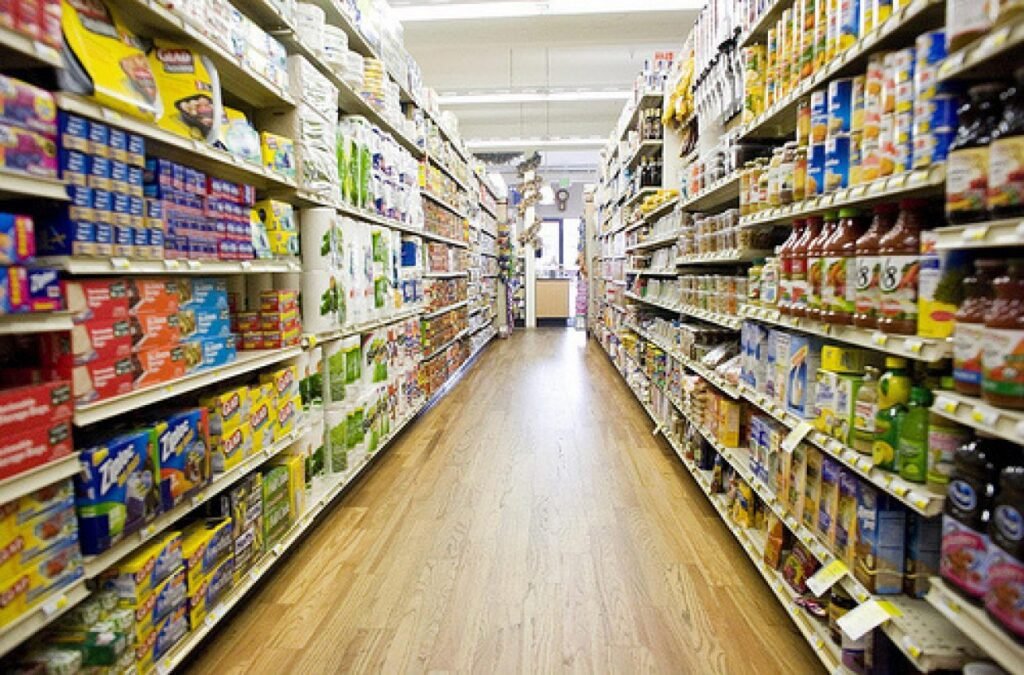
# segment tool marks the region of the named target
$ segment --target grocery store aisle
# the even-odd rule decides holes
[[[212,673],[457,672],[550,672],[554,671],[716,673],[818,673],[820,665],[735,541],[666,444],[651,435],[651,424],[598,346],[575,331],[517,332],[512,340],[495,342],[448,397],[416,423],[278,571],[202,650],[191,671]]]

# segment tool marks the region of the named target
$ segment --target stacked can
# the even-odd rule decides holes
[[[865,79],[864,94],[863,129],[860,152],[861,166],[859,174],[860,182],[870,182],[882,176],[882,156],[881,137],[882,119],[884,115],[885,85],[884,53],[876,53],[869,57]]]
[[[816,0],[797,0],[795,5],[797,30],[800,42],[798,55],[799,73],[799,80],[808,79],[813,75],[816,33]]]
[[[926,33],[918,37],[915,43],[914,99],[912,128],[913,140],[912,167],[923,168],[946,159],[950,145],[956,132],[957,124],[957,97],[942,91],[937,76],[939,66],[946,55],[946,45],[944,31],[939,30]]]
[[[824,192],[829,193],[849,186],[852,152],[853,110],[854,78],[842,78],[829,82],[827,94],[827,137],[825,143],[825,165]]]
[[[777,28],[770,28],[767,33],[766,60],[767,65],[765,83],[765,103],[766,107],[771,107],[779,100],[780,94],[778,89],[779,71],[778,34]]]

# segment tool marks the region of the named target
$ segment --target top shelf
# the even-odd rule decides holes
[[[1019,16],[995,30],[989,32],[946,58],[939,69],[939,81],[956,79],[963,80],[992,79],[994,73],[1004,73],[1009,76],[1020,63],[1019,47],[1024,44],[1024,16]]]
[[[768,32],[781,17],[784,10],[790,7],[791,3],[787,0],[771,0],[770,5],[751,27],[744,33],[740,36],[739,43],[742,48],[752,44],[766,41]]]
[[[6,68],[33,68],[42,67],[63,68],[63,63],[60,53],[52,47],[9,28],[0,26],[0,60]]]

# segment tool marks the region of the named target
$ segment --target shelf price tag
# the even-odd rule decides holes
[[[44,603],[41,608],[46,617],[52,617],[57,612],[68,606],[69,602],[67,595],[63,594],[59,596],[51,599]]]
[[[808,422],[805,421],[798,424],[786,437],[782,442],[781,446],[784,451],[791,454],[796,448],[806,437],[813,429],[813,426]]]
[[[987,236],[988,230],[988,226],[980,226],[966,227],[962,233],[962,241],[967,242],[980,242],[985,240]]]
[[[956,415],[959,405],[957,401],[941,396],[936,398],[935,407],[950,415]]]
[[[971,417],[974,422],[994,428],[999,416],[995,410],[977,404],[971,412]]]
[[[131,265],[130,261],[126,258],[122,257],[112,257],[110,261],[111,266],[114,270],[123,271],[130,269]]]
[[[855,608],[839,619],[837,623],[845,635],[852,640],[858,640],[868,632],[892,619],[902,615],[899,609],[888,601],[883,600],[871,599]]]

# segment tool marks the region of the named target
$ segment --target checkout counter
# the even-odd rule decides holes
[[[572,291],[575,275],[571,275],[556,273],[548,273],[543,276],[538,275],[535,281],[536,314],[537,320],[548,319],[570,319],[572,315]]]

